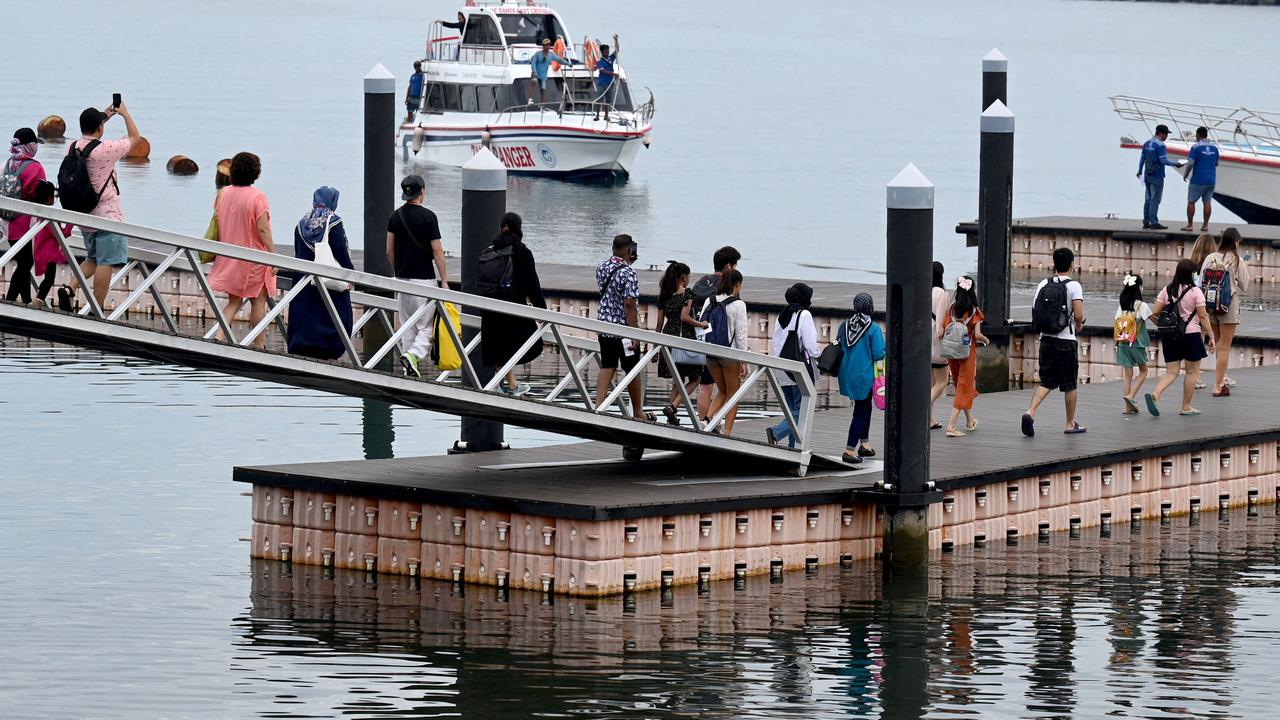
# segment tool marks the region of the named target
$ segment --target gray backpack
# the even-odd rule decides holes
[[[32,159],[17,163],[10,161],[6,162],[4,172],[0,176],[0,196],[21,200],[21,175],[29,165],[33,163]],[[0,211],[0,220],[11,221],[17,217],[17,213],[9,211]]]
[[[940,342],[940,349],[939,353],[942,358],[950,360],[963,360],[968,358],[970,354],[971,338],[966,324],[952,316],[946,326]]]

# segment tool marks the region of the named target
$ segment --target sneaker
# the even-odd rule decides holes
[[[1236,381],[1228,375],[1224,375],[1224,385],[1232,387],[1236,386]]]
[[[419,359],[414,355],[410,353],[403,353],[400,357],[400,362],[404,370],[406,375],[417,378],[421,378],[421,373],[419,369]]]
[[[1156,230],[1160,230],[1169,229],[1165,225],[1157,223],[1150,226],[1150,229]]]
[[[679,420],[676,408],[673,405],[669,404],[662,409],[662,411],[667,420],[667,423],[671,425],[679,425]]]
[[[513,397],[520,397],[530,392],[531,387],[528,383],[519,382],[514,389],[503,385],[500,387],[502,392]]]
[[[774,446],[778,446],[778,439],[776,436],[772,427],[767,427],[765,430],[766,438],[769,445]]]
[[[1195,384],[1195,389],[1205,389],[1207,386],[1205,382],[1201,380],[1197,380]]]

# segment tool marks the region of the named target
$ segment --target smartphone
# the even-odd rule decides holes
[[[112,107],[118,109],[121,103],[121,93],[114,93],[112,97]]]
[[[630,250],[630,261],[635,262],[638,258],[638,243],[632,243]]]

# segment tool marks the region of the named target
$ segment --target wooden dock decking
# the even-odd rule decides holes
[[[841,471],[815,465],[805,478],[763,476],[748,466],[709,466],[704,460],[671,453],[632,463],[620,461],[618,447],[602,443],[577,443],[533,449],[458,456],[243,467],[234,470],[235,481],[349,495],[363,494],[471,508],[595,520],[620,519],[774,507],[784,500],[791,505],[851,502],[881,477],[879,461]],[[1239,384],[1231,398],[1214,398],[1206,391],[1197,392],[1196,404],[1205,414],[1198,417],[1178,416],[1178,385],[1165,396],[1163,417],[1121,415],[1120,393],[1114,384],[1080,386],[1078,421],[1090,428],[1084,435],[1064,435],[1062,399],[1054,392],[1040,408],[1036,438],[1022,437],[1018,426],[1032,391],[1013,391],[981,396],[974,405],[980,428],[963,438],[949,438],[940,430],[931,434],[931,476],[944,491],[1223,446],[1280,440],[1280,366],[1236,371]],[[818,453],[835,457],[844,447],[851,408],[821,411],[816,415]],[[757,419],[738,422],[734,434],[763,437],[764,426],[776,421]],[[883,415],[873,417],[872,443],[882,449]],[[937,405],[939,418],[946,418],[951,405],[945,396]]]

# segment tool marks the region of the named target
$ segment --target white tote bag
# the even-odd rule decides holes
[[[320,243],[315,244],[313,248],[315,257],[314,262],[330,268],[342,268],[335,258],[329,243],[332,215],[326,218],[326,224],[323,237]],[[329,278],[316,277],[317,281],[327,290],[335,292],[343,292],[349,290],[349,284],[345,281]]]

